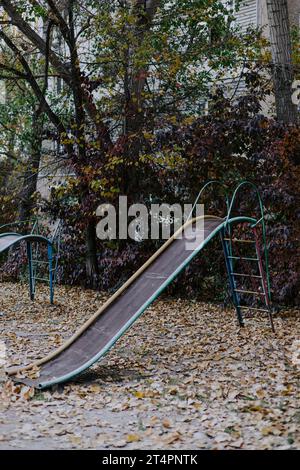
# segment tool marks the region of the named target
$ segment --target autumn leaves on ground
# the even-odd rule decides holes
[[[0,449],[66,449],[71,448],[98,449],[159,449],[286,449],[299,448],[299,357],[299,310],[283,310],[275,318],[276,334],[272,334],[266,318],[248,318],[246,328],[242,330],[237,327],[233,310],[216,305],[183,300],[163,299],[153,305],[118,343],[104,359],[75,381],[48,391],[37,392],[25,386],[15,385],[1,375],[0,432]],[[71,335],[99,306],[106,299],[105,295],[76,288],[57,287],[55,306],[50,306],[47,299],[47,289],[40,288],[36,303],[29,302],[26,285],[3,283],[0,287],[0,309],[1,351],[6,348],[9,363],[23,363],[43,356]]]

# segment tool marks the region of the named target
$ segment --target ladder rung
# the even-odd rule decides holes
[[[257,275],[246,274],[240,273],[235,273],[234,272],[230,273],[231,275],[243,277],[249,277],[253,278],[262,279],[262,277]]]
[[[243,305],[238,305],[239,308],[247,309],[250,310],[259,311],[267,313],[270,313],[270,311],[265,309],[251,307]]]
[[[257,258],[252,258],[244,257],[228,256],[228,258],[232,259],[241,260],[254,261],[258,262],[260,260]]]
[[[49,282],[49,279],[46,278],[34,277],[34,280],[45,281],[45,282]]]
[[[233,238],[233,239],[228,238],[224,238],[225,241],[235,242],[242,243],[254,243],[254,244],[256,243],[255,240],[245,240]]]
[[[252,294],[265,296],[265,294],[261,292],[250,291],[246,290],[239,289],[235,289],[234,288],[235,292],[248,294]]]

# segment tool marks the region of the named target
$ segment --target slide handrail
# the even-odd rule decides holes
[[[17,221],[4,224],[0,226],[0,232],[4,229],[11,227],[15,227],[24,226],[28,224],[32,224],[32,227],[34,227],[37,221],[37,218],[32,218],[22,221]],[[33,231],[33,228],[32,229]],[[32,231],[31,232],[32,234]]]
[[[17,221],[8,223],[0,226],[0,233],[1,237],[2,235],[1,231],[10,227],[20,227],[24,226],[28,224],[31,224],[32,226],[29,232],[30,234],[35,235],[40,235],[39,224],[39,220],[38,216],[33,218],[22,221]],[[58,219],[54,228],[53,233],[50,234],[47,238],[53,243],[58,236],[59,236],[59,232],[61,228],[61,221],[62,220]],[[5,232],[5,234],[12,233],[18,234],[20,233],[14,232]]]
[[[194,210],[202,196],[204,192],[209,186],[214,184],[217,185],[221,186],[225,191],[226,201],[227,211],[229,208],[229,192],[227,187],[222,181],[216,180],[211,180],[204,184],[204,185],[200,190],[195,200],[194,204],[190,213],[187,219],[187,221],[189,221],[193,214]]]
[[[245,180],[243,180],[243,181],[239,183],[234,192],[229,206],[227,215],[226,220],[226,225],[228,224],[228,220],[231,218],[231,214],[235,204],[237,196],[240,191],[242,187],[247,185],[252,187],[255,191],[259,204],[261,217],[257,219],[257,222],[253,227],[259,223],[262,222],[264,226],[264,209],[262,200],[261,196],[257,187],[253,182]]]

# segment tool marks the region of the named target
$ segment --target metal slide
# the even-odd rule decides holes
[[[15,233],[4,233],[0,234],[0,253],[4,252],[5,251],[14,246],[15,246],[23,241],[30,242],[37,242],[49,244],[49,240],[44,237],[36,235],[31,234],[29,235],[23,235]]]
[[[42,263],[48,267],[49,275],[48,279],[41,279],[41,280],[49,282],[50,294],[50,301],[53,305],[54,297],[54,276],[55,268],[53,268],[53,243],[48,239],[38,234],[30,233],[32,234],[24,235],[17,233],[8,232],[6,233],[0,233],[0,254],[11,248],[18,246],[22,242],[26,242],[27,248],[28,267],[29,273],[30,297],[34,301],[36,279],[40,279],[34,274],[36,273],[36,267],[37,263]],[[43,244],[47,246],[47,261],[39,261],[33,258],[32,244]]]
[[[213,237],[222,235],[227,228],[234,224],[247,223],[251,226],[258,220],[248,217],[239,217],[223,219],[210,215],[203,217],[202,229],[195,229],[195,221],[190,221],[181,228],[182,237],[178,237],[178,232],[165,243],[78,331],[64,345],[42,360],[28,366],[8,369],[8,374],[14,376],[22,372],[22,376],[26,376],[26,372],[39,366],[39,375],[38,379],[14,378],[18,381],[42,389],[58,383],[66,382],[84,371],[105,355],[116,342],[140,316],[159,296],[174,279],[178,274],[182,272],[199,252]],[[187,248],[187,243],[196,240],[192,250]],[[202,238],[199,237],[199,230],[202,234]]]

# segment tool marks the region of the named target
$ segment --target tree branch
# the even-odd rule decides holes
[[[2,38],[15,55],[20,62],[26,74],[27,79],[30,84],[33,91],[39,102],[41,107],[47,114],[52,123],[54,124],[60,134],[67,135],[67,132],[63,124],[58,116],[53,112],[37,82],[32,72],[30,67],[21,52],[8,36],[4,32],[0,30],[0,38]],[[69,155],[71,155],[73,150],[72,146],[70,144],[66,146]]]
[[[18,28],[39,50],[44,56],[47,52],[47,45],[43,38],[34,30],[30,26],[22,17],[18,12],[10,0],[0,0],[0,4],[13,21]],[[90,118],[97,130],[99,139],[104,147],[111,147],[112,143],[109,132],[109,130],[100,117],[97,108],[86,91],[82,88],[84,106]],[[61,77],[72,90],[73,80],[71,71],[60,59],[56,53],[51,49],[49,49],[49,60],[52,65],[57,71]]]
[[[56,20],[56,24],[58,24],[63,37],[69,46],[70,44],[70,30],[68,25],[61,14],[57,7],[57,6],[53,0],[46,0],[47,3],[49,7],[53,14],[52,19],[54,14],[54,19]]]
[[[42,54],[45,55],[47,47],[46,43],[42,37],[34,30],[30,26],[22,17],[17,11],[13,4],[8,0],[1,0],[0,3],[6,12],[10,17],[21,32],[35,45],[36,45]],[[54,51],[50,49],[49,54],[49,59],[50,61],[59,73],[64,80],[69,84],[71,79],[70,72],[64,63],[60,59]]]
[[[14,73],[17,77],[22,78],[26,78],[26,74],[23,73],[14,68],[1,63],[0,64],[0,70],[2,69],[9,72]],[[10,78],[15,78],[16,77],[12,77]],[[11,77],[7,77],[9,78]]]

